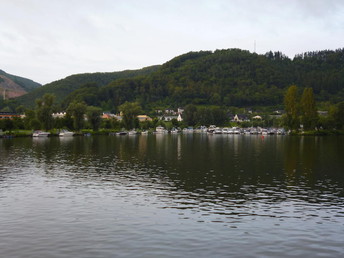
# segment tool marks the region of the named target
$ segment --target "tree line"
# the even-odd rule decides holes
[[[285,115],[283,117],[282,125],[287,128],[293,130],[298,130],[302,129],[307,131],[311,130],[326,129],[331,129],[329,130],[337,129],[341,130],[344,129],[344,102],[337,103],[336,105],[332,105],[329,109],[328,115],[320,117],[318,113],[314,94],[313,89],[309,87],[304,89],[302,95],[300,95],[298,87],[295,85],[291,85],[288,89],[285,94],[284,99]]]

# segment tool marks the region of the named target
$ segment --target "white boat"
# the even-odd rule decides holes
[[[164,127],[160,126],[156,127],[155,133],[160,134],[168,133],[168,132]]]
[[[69,137],[74,136],[74,132],[73,132],[66,130],[62,130],[59,134],[60,137]]]
[[[128,135],[136,135],[139,133],[135,130],[132,130],[128,132]]]
[[[176,134],[180,132],[181,131],[177,128],[172,128],[170,132],[172,133],[170,134]]]
[[[50,134],[50,132],[39,131],[35,131],[32,136],[35,137],[48,137]]]
[[[225,127],[222,129],[222,133],[225,134],[229,134],[229,128],[227,127]]]
[[[119,131],[121,132],[117,132],[116,135],[121,135],[119,136],[127,135],[127,131]]]
[[[216,127],[214,131],[214,134],[222,134],[222,129],[220,127]]]
[[[207,130],[208,135],[209,134],[213,134],[215,130],[216,126],[214,125],[210,125],[208,129]]]

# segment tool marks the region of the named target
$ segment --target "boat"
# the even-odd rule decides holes
[[[181,131],[177,128],[173,127],[170,132],[172,133],[170,134],[176,134],[180,132]]]
[[[227,127],[225,127],[222,129],[222,133],[225,134],[229,134],[229,128]]]
[[[60,137],[69,137],[74,136],[74,132],[73,132],[66,130],[62,130],[59,134]]]
[[[160,134],[168,133],[168,132],[164,127],[160,126],[156,127],[155,133]]]
[[[214,131],[214,134],[222,134],[222,129],[220,127],[216,127]]]
[[[128,135],[136,135],[139,133],[135,130],[132,130],[128,132]]]
[[[117,132],[116,135],[121,135],[119,136],[126,135],[127,135],[127,132],[125,131],[119,131],[121,132]]]
[[[34,137],[48,137],[50,134],[50,132],[38,131],[34,131],[32,135]]]
[[[208,129],[207,130],[208,135],[209,134],[213,134],[215,130],[216,126],[214,125],[210,125]]]

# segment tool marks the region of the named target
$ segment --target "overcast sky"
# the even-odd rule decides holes
[[[127,69],[135,69],[157,64],[162,64],[176,56],[192,51],[237,48],[254,51],[254,44],[256,40],[256,52],[262,54],[268,51],[280,51],[289,56],[308,51],[344,48],[344,0],[0,0],[1,11],[0,20],[0,69],[9,73],[29,78],[43,84],[77,73],[121,71]]]

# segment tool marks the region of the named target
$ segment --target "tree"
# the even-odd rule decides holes
[[[120,106],[119,105],[119,109],[122,113],[122,120],[125,128],[129,130],[130,129],[139,127],[139,122],[137,117],[141,112],[142,114],[142,109],[140,105],[136,102],[126,102]]]
[[[185,106],[183,114],[183,118],[186,124],[190,126],[192,126],[196,125],[197,121],[197,107],[195,105],[191,104]]]
[[[101,123],[101,116],[102,112],[101,108],[96,107],[92,106],[88,106],[90,107],[87,107],[87,118],[91,126],[94,131],[98,131],[99,128]]]
[[[73,102],[68,106],[67,110],[67,114],[68,113],[72,116],[73,120],[73,125],[75,130],[79,131],[83,128],[84,124],[84,116],[87,109],[87,105],[85,103],[81,102]]]
[[[339,129],[344,129],[344,101],[342,102],[341,102],[336,105],[335,106],[330,114],[331,117],[333,121],[336,128]]]
[[[4,129],[9,131],[10,134],[11,132],[15,127],[14,128],[14,123],[12,119],[8,118],[4,119]]]
[[[36,99],[36,107],[37,105],[36,114],[37,118],[40,122],[46,131],[52,128],[53,126],[53,121],[52,112],[53,114],[52,108],[55,96],[51,94],[46,94],[40,99]]]
[[[31,122],[36,119],[36,115],[34,110],[28,109],[25,112],[24,125],[25,129],[34,129],[36,128],[33,128]],[[39,121],[38,122],[39,124]]]
[[[15,109],[18,114],[22,114],[25,113],[26,109],[23,105],[18,106],[16,109]]]
[[[318,119],[318,113],[317,115],[316,105],[312,88],[305,88],[303,92],[303,94],[301,98],[301,108],[302,114],[301,119],[303,126],[304,129],[307,130],[314,129],[317,123]]]
[[[288,88],[288,89],[285,95],[284,100],[284,104],[286,113],[285,118],[285,125],[290,129],[298,129],[299,127],[299,110],[298,99],[297,86],[293,85]]]

